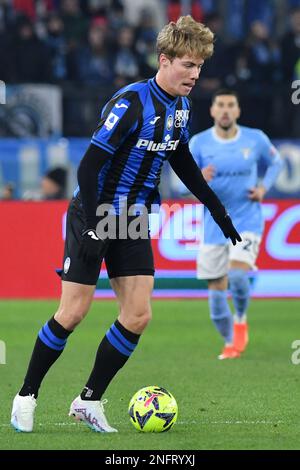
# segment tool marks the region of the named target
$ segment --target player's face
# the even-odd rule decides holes
[[[173,96],[185,96],[189,95],[199,77],[202,65],[205,61],[201,58],[197,58],[186,55],[180,58],[175,58],[171,60],[162,54],[160,58],[160,68],[159,73],[162,86],[166,92]]]
[[[210,110],[212,118],[214,119],[216,125],[220,127],[225,130],[232,128],[235,124],[240,115],[240,108],[236,97],[232,95],[220,95],[215,98]]]

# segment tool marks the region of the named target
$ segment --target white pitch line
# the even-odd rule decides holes
[[[244,425],[253,424],[262,424],[271,425],[280,424],[284,424],[284,421],[279,420],[274,422],[274,421],[259,420],[257,421],[243,421],[240,420],[236,421],[216,421],[206,422],[202,422],[202,424],[219,424],[217,425],[224,424],[246,424]]]
[[[255,421],[241,420],[234,421],[227,420],[223,421],[182,421],[176,422],[176,426],[181,425],[213,425],[272,425],[285,424],[285,422],[280,420],[276,421],[259,420]],[[62,422],[54,423],[49,422],[45,423],[38,423],[35,425],[40,427],[53,426],[64,427],[73,426],[79,426],[84,423],[77,422],[72,423],[66,422]],[[12,427],[10,424],[0,424],[0,428]],[[124,424],[120,422],[118,423],[114,423],[116,426]]]

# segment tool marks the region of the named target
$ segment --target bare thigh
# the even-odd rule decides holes
[[[208,280],[208,285],[209,289],[214,290],[227,290],[228,288],[228,279],[227,275],[218,279],[210,280]],[[248,263],[232,260],[230,262],[229,268],[232,269],[238,269],[246,271],[250,271],[251,267]]]
[[[217,279],[208,280],[208,288],[211,290],[227,290],[228,286],[228,280],[227,275]]]
[[[239,261],[237,260],[231,260],[230,263],[230,269],[238,269],[242,270],[247,271],[251,270],[251,266],[248,263]]]

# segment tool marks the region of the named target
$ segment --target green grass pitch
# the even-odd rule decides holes
[[[292,363],[292,342],[300,338],[300,300],[253,300],[249,311],[250,341],[248,349],[240,359],[219,362],[216,358],[221,349],[222,343],[209,319],[207,301],[153,301],[153,320],[141,339],[139,346],[124,369],[120,371],[106,393],[108,400],[106,411],[109,422],[120,430],[118,434],[105,435],[92,432],[81,423],[75,423],[68,415],[70,402],[81,390],[89,374],[99,341],[116,317],[117,309],[116,303],[111,301],[95,301],[89,314],[69,340],[66,350],[48,374],[41,389],[36,411],[35,428],[32,434],[16,433],[9,424],[12,399],[21,385],[37,332],[41,326],[55,311],[58,302],[48,301],[0,301],[0,339],[6,343],[6,365],[0,364],[0,449],[101,449],[106,450],[145,449],[149,450],[222,449],[300,449],[300,366]],[[155,384],[168,388],[176,397],[179,408],[178,421],[170,432],[159,434],[138,433],[130,423],[127,410],[130,397],[141,387]]]

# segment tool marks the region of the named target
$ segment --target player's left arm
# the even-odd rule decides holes
[[[172,154],[169,160],[171,167],[180,179],[194,196],[206,205],[215,221],[219,226],[223,232],[226,238],[230,238],[233,244],[235,245],[237,241],[241,241],[241,238],[233,225],[231,220],[225,208],[218,197],[206,182],[189,149],[188,143],[182,143],[180,142],[176,150]]]
[[[190,151],[188,143],[182,143],[180,142],[176,150],[172,154],[169,160],[170,165],[179,178],[185,185],[191,193],[207,206],[210,212],[219,211],[225,213],[225,209],[215,192],[211,189],[205,180],[202,173],[194,159]]]
[[[249,190],[249,198],[252,200],[261,202],[263,199],[267,191],[272,187],[276,180],[283,166],[283,162],[279,152],[274,146],[266,135],[260,130],[259,137],[259,145],[260,157],[264,162],[267,166],[266,172],[260,185]]]

